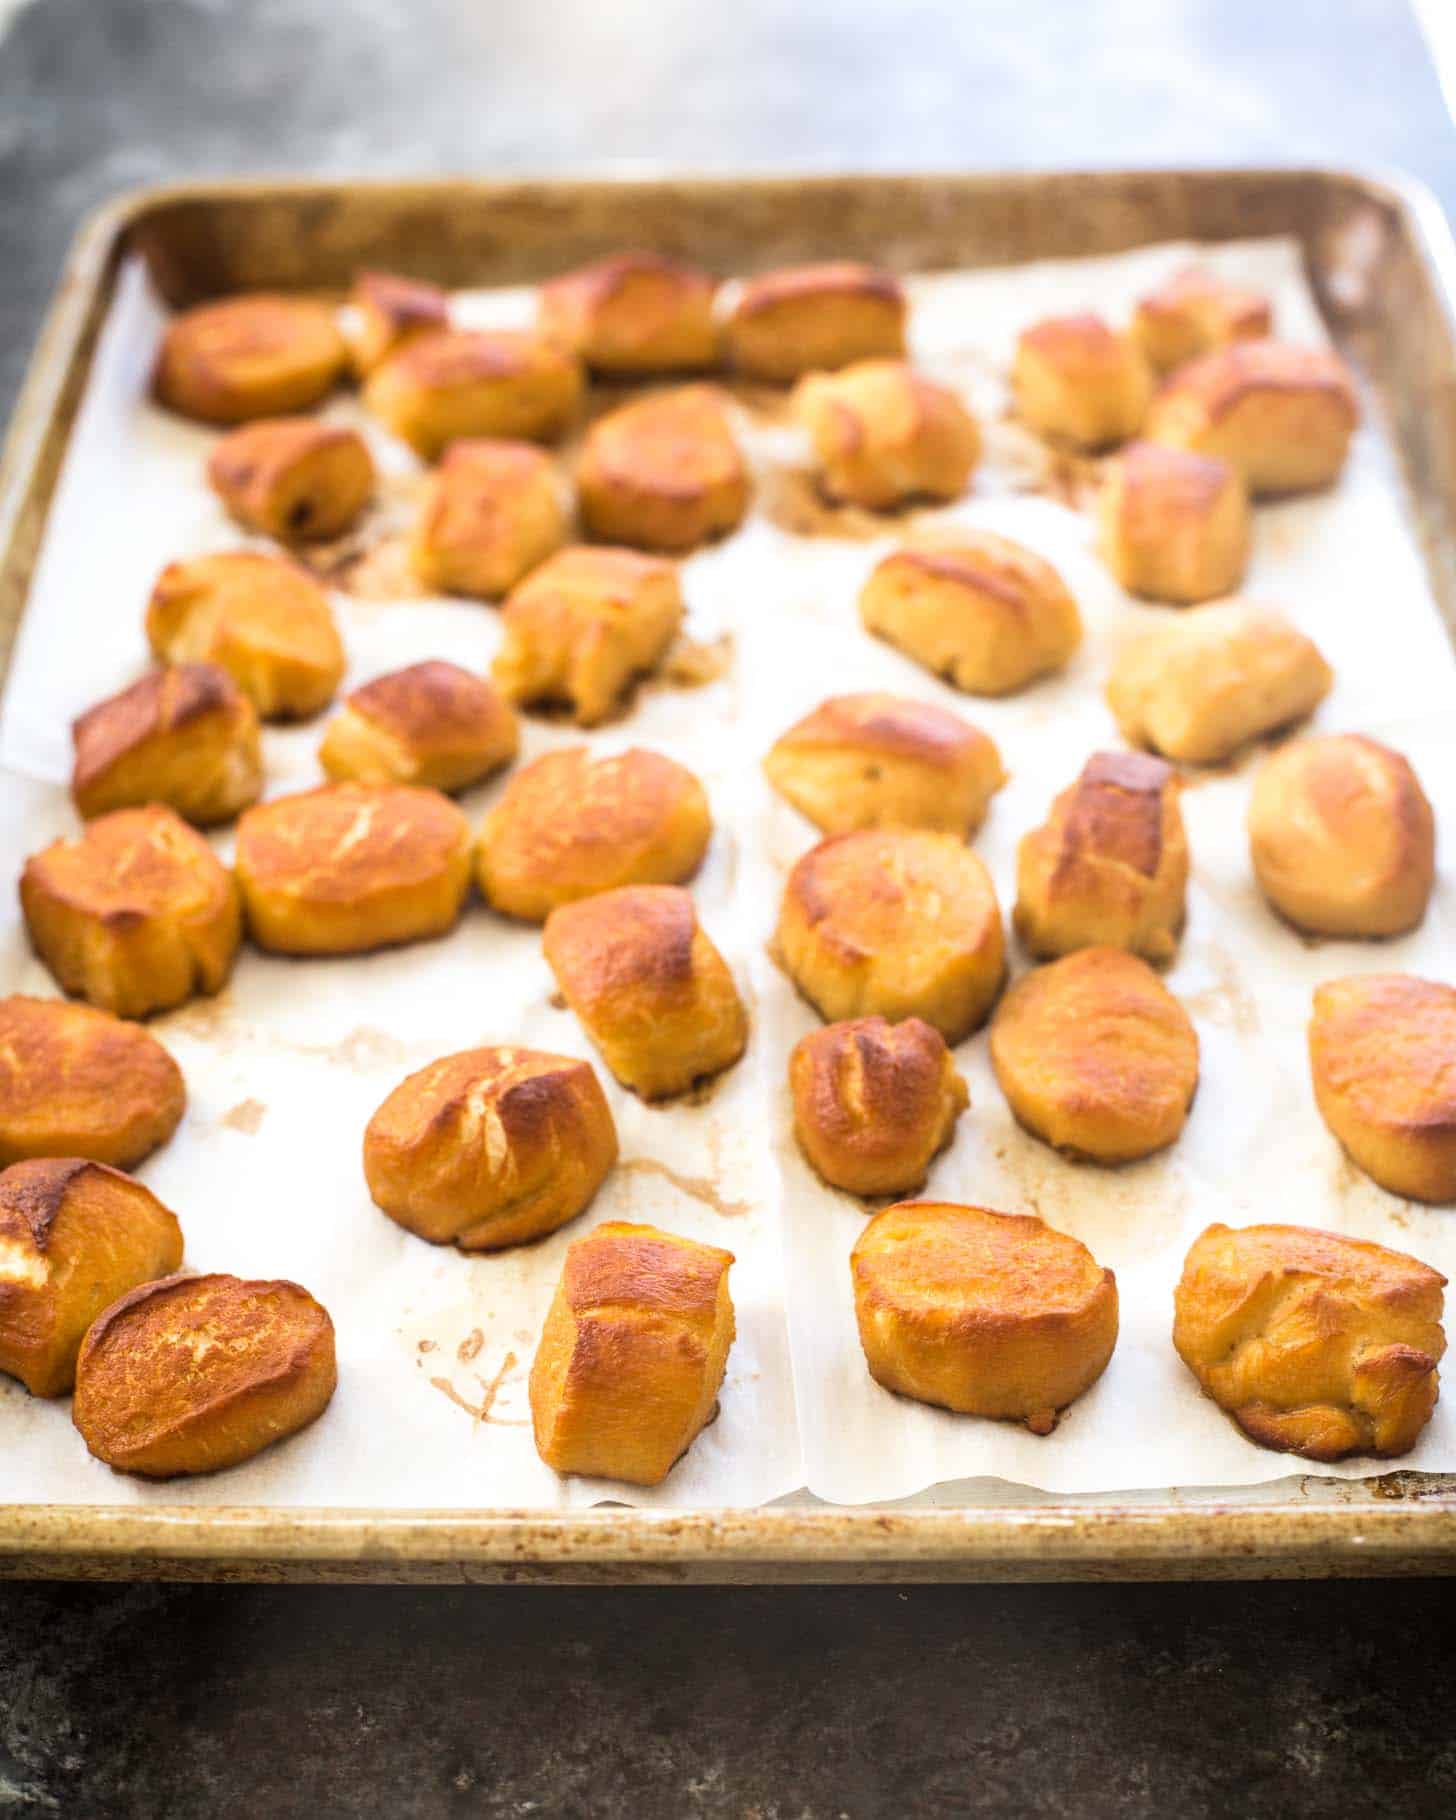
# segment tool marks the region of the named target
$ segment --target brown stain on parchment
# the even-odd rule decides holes
[[[618,1163],[620,1173],[658,1176],[667,1181],[681,1193],[704,1204],[723,1217],[741,1217],[753,1211],[750,1203],[726,1198],[716,1183],[709,1178],[684,1174],[654,1158],[633,1158]]]
[[[297,1053],[318,1058],[355,1071],[368,1072],[379,1066],[404,1064],[411,1057],[409,1048],[392,1035],[371,1026],[357,1026],[336,1042],[325,1044],[291,1044]]]
[[[251,1136],[257,1134],[266,1112],[264,1103],[254,1098],[246,1098],[224,1113],[219,1122],[222,1127]]]
[[[871,541],[904,530],[914,514],[875,514],[856,506],[831,503],[820,490],[813,471],[803,468],[771,467],[760,476],[757,503],[760,512],[778,528],[799,537],[830,537],[851,541]]]
[[[699,688],[718,680],[731,670],[734,658],[734,638],[732,632],[725,632],[714,640],[702,641],[683,634],[667,652],[657,679],[660,683],[681,688]]]
[[[529,1426],[525,1418],[508,1418],[494,1414],[494,1407],[504,1383],[520,1362],[515,1351],[507,1351],[499,1368],[489,1380],[478,1374],[472,1374],[480,1388],[480,1403],[473,1403],[459,1392],[447,1377],[437,1376],[429,1380],[431,1386],[472,1417],[476,1425]]]
[[[1231,1029],[1241,1036],[1257,1036],[1261,1026],[1256,1002],[1243,986],[1232,958],[1221,945],[1213,945],[1211,960],[1217,981],[1211,986],[1182,998],[1183,1007],[1192,1015],[1207,1018],[1211,1023]]]

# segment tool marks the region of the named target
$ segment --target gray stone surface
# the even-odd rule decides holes
[[[1456,1811],[1456,1752],[1449,1710],[1456,1583],[1294,1587],[724,1590],[0,1588],[0,1809],[71,1816],[589,1815],[878,1820],[917,1814],[1204,1817],[1446,1815]],[[124,186],[233,170],[502,171],[645,166],[979,166],[1261,160],[1403,165],[1456,205],[1456,142],[1404,0],[805,0],[801,2],[663,0],[37,0],[0,44],[0,412],[7,408],[67,242],[83,213]]]

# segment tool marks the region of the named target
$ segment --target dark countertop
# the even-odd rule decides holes
[[[1456,1751],[1448,1701],[1456,1583],[1167,1587],[671,1590],[0,1587],[0,1809],[67,1816],[444,1815],[758,1816],[760,1820],[892,1820],[912,1814],[1219,1817],[1441,1815],[1456,1812]],[[0,44],[0,410],[7,409],[67,243],[83,213],[125,186],[212,173],[293,169],[349,173],[765,166],[978,166],[1267,161],[1401,165],[1456,207],[1456,140],[1405,0],[899,0],[738,1],[719,9],[679,0],[353,0],[36,0]]]

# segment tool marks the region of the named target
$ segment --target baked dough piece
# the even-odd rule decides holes
[[[892,1019],[918,1016],[935,1027],[949,1044],[959,1043],[985,1020],[1005,977],[1002,918],[991,878],[981,860],[953,835],[917,830],[864,830],[827,839],[801,858],[790,874],[782,902],[776,940],[779,959],[802,994],[829,1021],[876,1014]]]
[[[870,1219],[851,1253],[851,1266],[860,1339],[871,1374],[885,1389],[961,1413],[1023,1422],[1034,1434],[1051,1433],[1061,1412],[1096,1381],[1112,1356],[1119,1328],[1116,1281],[1078,1240],[1048,1227],[1038,1218],[951,1204],[901,1202]]]
[[[902,360],[863,361],[832,374],[812,374],[800,381],[794,396],[795,412],[809,434],[820,469],[820,486],[831,499],[850,501],[873,510],[892,508],[918,498],[951,500],[963,493],[980,454],[980,435],[975,419],[954,392],[927,379]]]
[[[1114,331],[1096,315],[1080,314],[1042,320],[1023,331],[1018,341],[1011,378],[1017,411],[1022,421],[1039,434],[1082,450],[1092,451],[1133,438],[1142,425],[1153,396],[1154,378],[1141,352],[1129,337]]]
[[[148,605],[145,628],[153,653],[166,664],[213,662],[228,672],[266,720],[305,719],[329,704],[345,671],[344,651],[327,594],[310,576],[289,560],[257,552],[237,551],[172,562],[161,572]]]
[[[859,597],[859,611],[864,626],[961,691],[998,697],[1016,692],[1038,678],[1063,667],[1082,640],[1082,627],[1077,605],[1055,568],[1028,548],[991,533],[960,530],[954,543],[909,545],[889,554],[874,568]]]
[[[165,331],[152,382],[157,401],[179,414],[211,424],[228,425],[305,410],[323,399],[343,377],[348,352],[331,309],[321,302],[261,291],[198,306],[174,317]]]
[[[117,1470],[156,1479],[215,1471],[236,1465],[306,1427],[324,1413],[337,1383],[334,1327],[324,1307],[293,1282],[244,1280],[225,1274],[167,1277],[126,1294],[99,1317],[86,1335],[77,1365],[72,1419],[91,1454]]]
[[[141,1027],[81,1004],[16,995],[0,999],[0,1166],[39,1156],[83,1158],[125,1169],[134,1168],[171,1136],[186,1109],[186,1089],[180,1068],[164,1046]]]
[[[529,1390],[536,1446],[541,1459],[555,1471],[653,1486],[661,1482],[713,1416],[735,1332],[734,1310],[727,1281],[734,1254],[644,1225],[609,1221],[569,1246],[530,1375]]]
[[[1313,735],[1292,741],[1268,758],[1254,780],[1248,813],[1251,858],[1259,884],[1273,907],[1296,928],[1322,936],[1369,937],[1396,935],[1416,927],[1424,917],[1434,881],[1435,827],[1431,805],[1406,758],[1363,734]]]
[[[494,678],[509,700],[520,704],[565,703],[578,725],[593,726],[610,716],[636,678],[656,668],[681,626],[685,608],[674,564],[628,550],[573,546],[553,556],[511,593],[504,607],[504,640],[493,664]]]
[[[655,551],[684,552],[732,531],[743,518],[750,497],[747,471],[719,391],[709,385],[694,385],[647,397],[620,407],[597,420],[588,432],[577,469],[580,514],[587,532],[596,539]]]
[[[544,929],[543,952],[561,991],[617,1080],[648,1101],[672,1096],[736,1063],[747,1045],[748,1019],[732,976],[715,945],[699,925],[690,893],[678,886],[642,884],[608,891],[553,910]]]
[[[436,459],[451,442],[463,438],[522,438],[534,441],[554,441],[566,428],[578,410],[584,383],[581,365],[571,354],[538,336],[516,331],[443,330],[411,338],[374,368],[364,387],[364,400],[369,410],[428,462]]]
[[[1230,758],[1243,744],[1310,715],[1329,691],[1333,674],[1315,644],[1278,612],[1245,600],[1202,607],[1153,627],[1128,643],[1119,653],[1107,684],[1106,697],[1125,739],[1186,763],[1214,764]]]
[[[465,439],[451,444],[427,486],[409,547],[413,573],[432,591],[487,598],[500,596],[565,542],[569,525],[561,480],[550,457],[530,443]]]
[[[1241,583],[1248,564],[1251,520],[1247,492],[1240,473],[1224,460],[1150,442],[1135,442],[1109,467],[1098,500],[1100,552],[1121,586],[1134,595],[1175,604],[1190,604],[1230,593]]]
[[[182,1262],[183,1237],[176,1217],[141,1184],[117,1170],[90,1160],[64,1157],[18,1162],[0,1173],[0,1370],[21,1380],[34,1396],[60,1396],[72,1389],[81,1342],[94,1319],[118,1297],[140,1284],[176,1271]]]
[[[1264,341],[1239,342],[1206,355],[1179,370],[1161,390],[1147,419],[1146,434],[1151,441],[1223,458],[1242,473],[1249,491],[1256,496],[1296,493],[1327,487],[1339,476],[1359,414],[1352,380],[1344,364],[1331,352]]]
[[[1140,754],[1103,751],[1089,759],[1077,781],[1054,800],[1047,822],[1024,837],[1018,851],[1018,898],[1013,918],[1016,931],[1030,953],[1043,959],[1101,945],[1124,948],[1158,965],[1173,959],[1183,923],[1189,860],[1175,773],[1162,761]]]
[[[20,880],[21,906],[33,946],[63,989],[121,1017],[138,1017],[177,1006],[197,994],[217,993],[229,976],[242,937],[237,885],[203,838],[165,806],[153,805],[116,811],[89,823],[78,840],[58,840],[26,861]]]
[[[207,465],[207,482],[233,518],[244,527],[290,544],[339,536],[353,524],[373,496],[376,478],[373,461],[363,437],[348,427],[298,417],[266,419],[237,428],[217,443]]]
[[[259,946],[273,952],[299,955],[358,953],[442,935],[457,923],[470,886],[470,827],[459,807],[435,790],[402,785],[371,785],[346,781],[282,797],[250,808],[238,825],[235,863],[250,935]]]
[[[1456,988],[1394,972],[1331,980],[1316,990],[1308,1036],[1312,1081],[1319,1110],[1330,1130],[1360,1169],[1391,1193],[1432,1203],[1456,1202],[1456,1089],[1451,1064],[1456,1055]]]
[[[684,883],[699,869],[711,835],[712,820],[706,795],[696,775],[667,756],[635,747],[610,757],[595,757],[587,746],[549,752],[514,774],[487,818],[481,832],[476,869],[482,893],[495,909],[511,916],[542,923],[557,906],[625,885]]]
[[[350,297],[355,320],[345,330],[354,372],[363,379],[407,341],[449,327],[449,299],[445,291],[430,283],[375,271],[360,272]]]
[[[414,784],[449,792],[465,789],[508,764],[518,751],[519,731],[515,715],[488,681],[448,662],[430,660],[375,678],[354,691],[328,725],[319,749],[320,764],[331,779],[369,784]]]
[[[1151,1154],[1175,1142],[1184,1125],[1198,1080],[1199,1048],[1195,1029],[1183,1008],[1144,961],[1116,947],[1085,948],[1019,978],[1003,998],[991,1029],[991,1057],[999,1083],[1018,1122],[1053,1148],[1100,1163],[1118,1164]]]
[[[931,1159],[951,1141],[956,1120],[969,1103],[968,1091],[939,1032],[917,1017],[893,1024],[878,1016],[831,1024],[802,1038],[791,1053],[789,1067],[795,1135],[807,1160],[829,1185],[862,1196],[908,1193],[924,1181]]]
[[[997,747],[986,734],[940,706],[879,691],[831,697],[785,732],[768,752],[763,767],[775,790],[828,835],[866,827],[899,826],[937,829],[970,837],[983,823],[991,798],[1007,780]]]
[[[726,349],[732,365],[748,376],[773,382],[788,382],[814,370],[840,368],[865,359],[901,357],[905,350],[906,297],[898,281],[888,272],[848,260],[774,270],[743,282],[725,328]]]
[[[1228,283],[1208,269],[1194,265],[1180,270],[1139,302],[1132,323],[1133,337],[1152,366],[1163,374],[1213,349],[1235,341],[1267,338],[1272,330],[1272,306],[1264,294]]]
[[[650,252],[631,251],[612,255],[559,276],[540,287],[538,326],[542,335],[568,348],[594,373],[623,376],[701,369],[716,364],[717,336],[713,310],[717,281],[694,266]]]
[[[153,671],[125,690],[87,710],[73,725],[74,762],[70,789],[78,812],[87,820],[119,808],[160,802],[199,827],[229,821],[258,797],[262,787],[262,761],[257,711],[226,671],[211,663],[195,663]]]
[[[453,1243],[465,1251],[498,1249],[540,1238],[575,1217],[589,1205],[618,1156],[617,1136],[610,1109],[594,1070],[586,1061],[526,1048],[485,1047],[445,1057],[406,1078],[384,1101],[368,1123],[363,1146],[364,1171],[372,1199],[392,1220],[434,1244]]]
[[[1259,1445],[1325,1462],[1363,1453],[1389,1457],[1409,1452],[1429,1418],[1438,1395],[1437,1365],[1445,1349],[1442,1315],[1445,1277],[1412,1257],[1366,1241],[1291,1225],[1266,1224],[1237,1229],[1214,1223],[1192,1244],[1175,1295],[1174,1346],[1208,1395]]]

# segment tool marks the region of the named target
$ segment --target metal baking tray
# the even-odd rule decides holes
[[[1439,607],[1456,636],[1456,247],[1435,200],[1407,181],[1334,170],[1215,170],[599,180],[377,182],[246,180],[143,190],[111,204],[80,231],[46,321],[0,459],[0,673],[8,663],[54,490],[122,257],[140,251],[173,306],[248,287],[344,290],[361,264],[380,266],[458,286],[529,282],[624,245],[648,244],[732,273],[815,257],[858,256],[907,270],[1016,264],[1046,257],[1109,254],[1152,242],[1290,235],[1300,242],[1316,297],[1336,343],[1363,372],[1398,459]],[[427,1511],[210,1507],[0,1506],[0,1576],[285,1580],[663,1582],[1291,1577],[1456,1573],[1456,1477],[1391,1473],[1361,1481],[1291,1481],[1264,1494],[1085,1501],[1031,1495],[895,1508],[784,1505],[756,1510]]]

